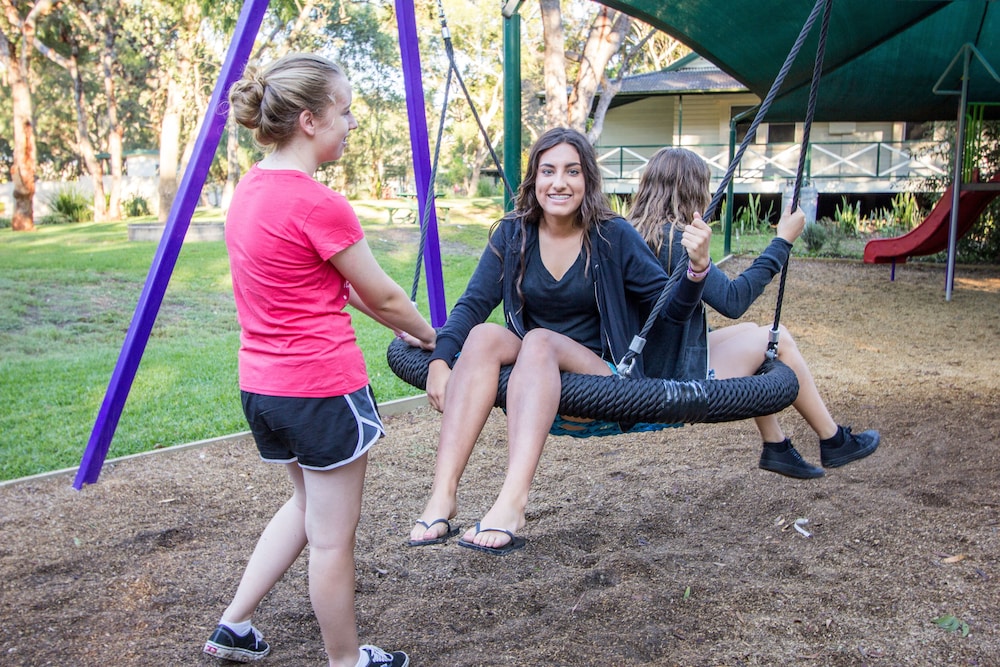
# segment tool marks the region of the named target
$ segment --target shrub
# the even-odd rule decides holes
[[[494,182],[491,178],[483,177],[478,180],[476,187],[476,197],[489,197],[499,195],[503,196],[502,185]]]
[[[66,188],[58,191],[48,199],[48,204],[56,216],[61,216],[68,222],[83,222],[93,219],[92,202],[87,195],[73,188]],[[49,224],[60,224],[58,223],[45,223]]]
[[[36,224],[39,226],[48,225],[64,225],[82,221],[73,218],[66,214],[61,212],[55,211],[36,220]]]
[[[624,217],[626,216],[630,208],[630,202],[627,195],[614,193],[608,196],[608,200],[611,208],[617,215]]]
[[[769,226],[769,220],[773,212],[773,202],[769,207],[767,213],[762,213],[761,196],[750,193],[747,205],[739,208],[736,212],[734,222],[734,226],[738,225],[740,234],[763,232],[767,230]]]
[[[909,230],[913,228],[922,221],[923,217],[919,204],[913,192],[900,192],[895,195],[891,202],[892,212],[892,216],[896,224],[905,230]]]
[[[856,202],[852,206],[848,201],[846,196],[841,196],[841,205],[837,205],[835,213],[835,221],[839,232],[843,234],[852,236],[857,234],[861,221],[861,205],[860,201]]]
[[[151,215],[151,210],[148,202],[146,198],[137,194],[133,194],[123,201],[123,209],[127,217],[138,217]]]
[[[801,235],[806,247],[807,252],[814,255],[819,253],[827,239],[827,229],[821,224],[818,222],[806,225]]]

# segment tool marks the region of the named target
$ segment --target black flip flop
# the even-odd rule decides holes
[[[489,547],[480,545],[460,539],[458,543],[459,546],[491,554],[491,555],[502,556],[518,550],[522,548],[526,545],[527,540],[514,534],[513,532],[504,529],[492,528],[481,529],[479,521],[476,524],[476,534],[483,532],[500,532],[507,535],[512,539],[508,543],[500,547]]]
[[[447,528],[447,532],[437,538],[426,540],[409,540],[407,545],[411,547],[426,546],[443,543],[460,532],[460,527],[452,528],[449,519],[440,518],[428,523],[422,520],[417,520],[416,523],[422,525],[428,530],[433,526],[439,523],[444,523]]]

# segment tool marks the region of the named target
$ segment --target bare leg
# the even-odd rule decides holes
[[[529,491],[549,430],[557,413],[561,389],[560,371],[610,376],[611,370],[600,357],[584,346],[563,335],[543,329],[534,329],[525,336],[508,382],[507,401],[507,417],[509,456],[506,477],[496,501],[480,522],[481,529],[502,529],[515,532],[523,528]],[[466,541],[489,547],[503,547],[511,538],[503,533],[486,530],[478,534],[471,528],[462,538]]]
[[[330,667],[353,667],[360,656],[355,614],[355,569],[354,558],[355,534],[359,519],[367,460],[366,455],[350,463],[327,471],[302,470],[308,500],[305,515],[305,526],[309,544],[309,588],[312,605],[320,627]]]
[[[263,531],[249,560],[233,600],[223,614],[223,620],[236,623],[248,621],[264,596],[268,593],[296,559],[306,544],[305,517],[306,499],[301,470],[295,463],[285,465],[294,488],[292,497],[277,511]]]
[[[494,406],[501,366],[513,363],[521,347],[521,340],[513,333],[498,325],[484,324],[475,327],[470,333],[455,364],[447,386],[431,495],[421,515],[421,520],[429,524],[439,518],[452,519],[457,513],[457,488],[477,440]],[[436,539],[445,533],[446,527],[442,522],[427,528],[421,524],[415,525],[409,537],[414,540]]]
[[[720,379],[752,375],[764,361],[769,335],[769,327],[736,325],[711,332],[709,336],[710,364]],[[821,439],[832,437],[837,431],[837,426],[820,396],[810,371],[793,338],[784,326],[779,326],[778,359],[787,365],[795,372],[800,388],[793,406],[802,416]],[[754,419],[765,442],[781,442],[785,437],[775,414]],[[727,332],[738,326],[742,328],[737,332]]]

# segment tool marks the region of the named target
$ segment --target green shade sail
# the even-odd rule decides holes
[[[815,120],[828,121],[909,121],[954,120],[957,113],[965,44],[974,47],[969,70],[968,103],[1000,104],[1000,83],[995,72],[1000,71],[1000,0],[834,0]],[[640,19],[679,39],[764,98],[814,5],[813,0],[605,0],[601,3]],[[770,121],[795,121],[804,118],[819,31],[818,21],[766,118]],[[1000,118],[1000,106],[991,106],[986,111],[987,118]],[[937,94],[934,89],[955,91],[951,94]]]

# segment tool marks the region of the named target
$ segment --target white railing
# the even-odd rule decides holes
[[[946,153],[938,142],[920,141],[901,141],[897,142],[812,142],[807,158],[806,177],[825,190],[849,189],[864,186],[899,187],[899,182],[947,176]],[[799,143],[749,144],[734,174],[733,185],[783,184],[796,175],[801,147]],[[635,186],[648,161],[661,146],[597,146],[598,160],[604,180],[611,184],[627,183]],[[730,146],[717,144],[683,146],[703,157],[710,166],[713,181],[718,182],[727,171],[730,160]]]

